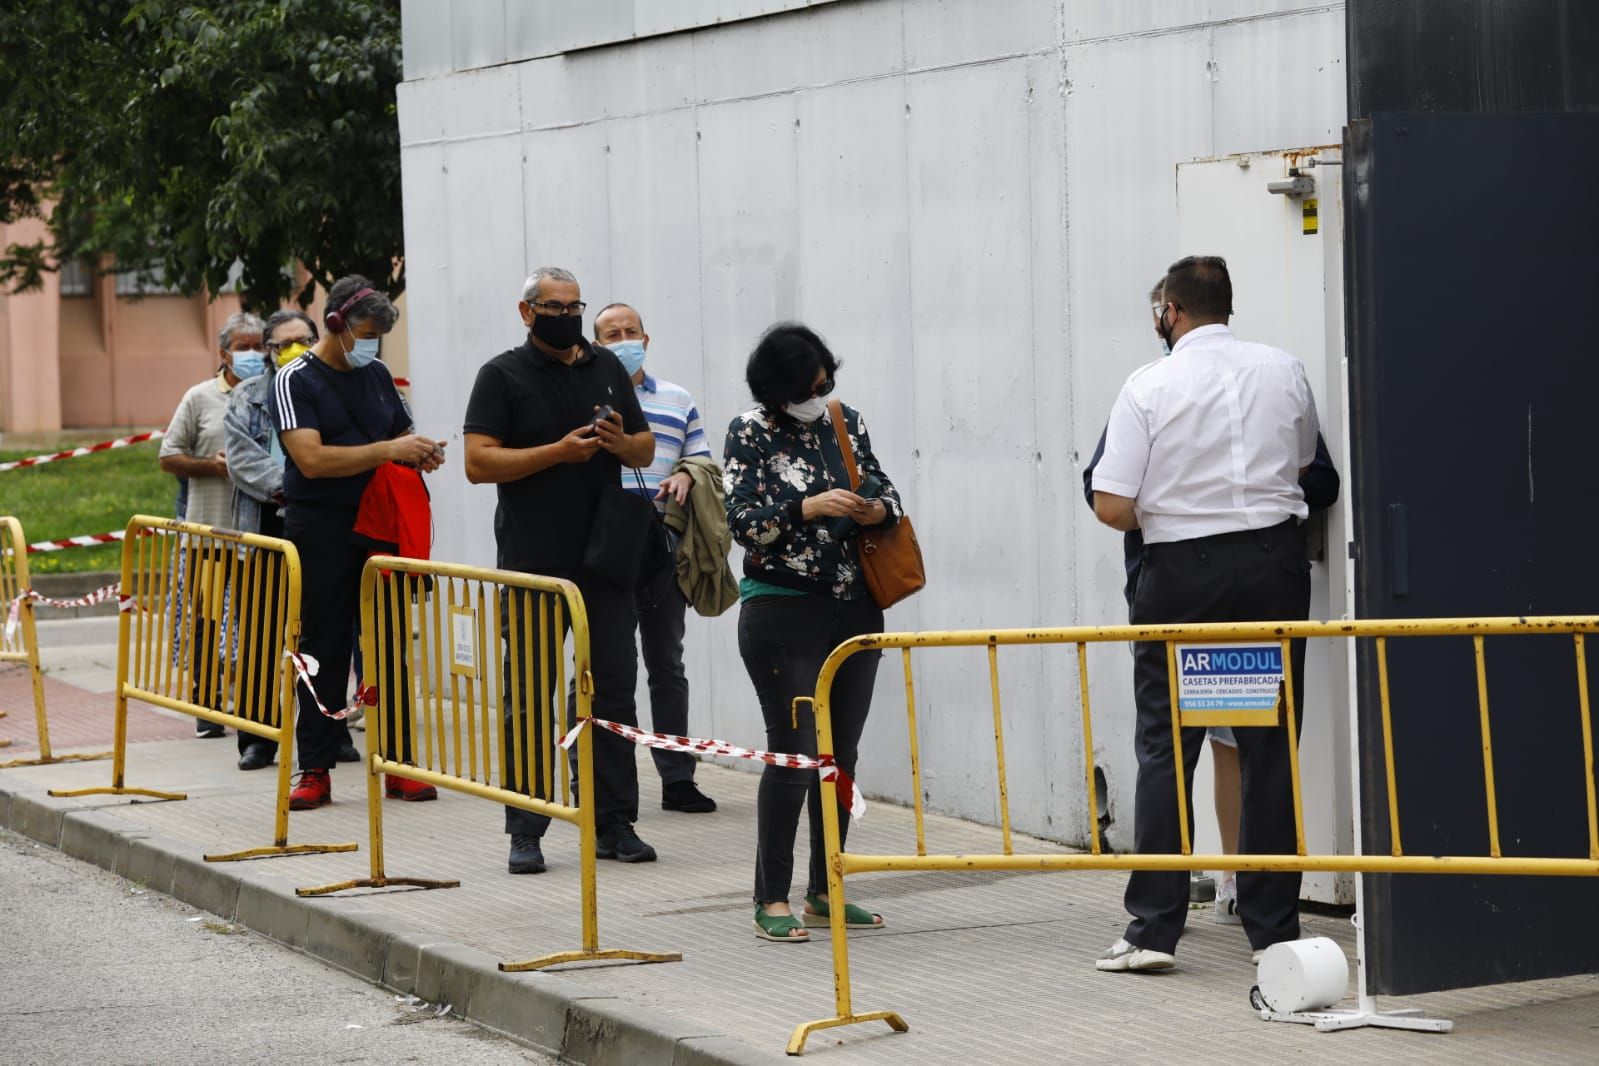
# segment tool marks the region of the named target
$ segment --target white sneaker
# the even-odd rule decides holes
[[[1235,882],[1230,880],[1223,883],[1218,890],[1214,903],[1213,917],[1218,924],[1238,926],[1242,924],[1238,911],[1237,891]]]
[[[1129,943],[1124,938],[1119,940],[1097,959],[1095,965],[1098,970],[1107,972],[1150,971],[1169,969],[1175,965],[1175,958],[1173,954],[1139,948]]]

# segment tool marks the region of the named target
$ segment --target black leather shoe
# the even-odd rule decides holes
[[[238,768],[243,771],[257,770],[271,766],[274,760],[272,750],[266,745],[257,744],[247,747],[238,759]]]
[[[676,782],[663,786],[662,805],[663,810],[687,813],[713,813],[717,808],[715,801],[701,792],[692,780],[688,781]]]
[[[540,843],[540,838],[523,834],[513,834],[511,840],[511,845],[508,863],[508,869],[510,874],[535,874],[545,872],[546,866]]]
[[[364,760],[362,755],[353,743],[348,743],[340,745],[337,755],[337,761],[344,763],[358,763]]]
[[[631,863],[651,862],[656,861],[657,855],[654,849],[638,837],[631,824],[623,822],[615,824],[600,832],[596,844],[596,854],[598,858],[615,859],[622,862]]]

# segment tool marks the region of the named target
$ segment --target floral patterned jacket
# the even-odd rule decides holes
[[[836,540],[825,526],[831,519],[803,520],[802,500],[834,488],[851,487],[829,414],[809,425],[762,407],[737,416],[729,426],[724,450],[728,525],[735,540],[746,549],[744,575],[774,585],[846,599],[866,596],[856,543],[858,526]],[[843,411],[861,480],[873,473],[884,485],[880,496],[889,512],[884,527],[897,522],[903,513],[900,497],[874,455],[865,423],[858,412],[844,404]]]

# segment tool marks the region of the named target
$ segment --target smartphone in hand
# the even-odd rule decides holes
[[[844,515],[829,519],[825,527],[835,541],[842,540],[857,523],[854,518]],[[855,491],[858,496],[869,500],[877,498],[881,495],[883,488],[882,481],[874,474],[868,474]]]

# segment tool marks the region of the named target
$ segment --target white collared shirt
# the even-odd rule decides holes
[[[1178,341],[1170,356],[1136,370],[1123,385],[1108,422],[1104,453],[1093,474],[1093,489],[1133,499],[1145,543],[1160,543],[1273,526],[1289,518],[1309,515],[1297,473],[1314,460],[1319,427],[1313,395],[1303,365],[1294,356],[1273,347],[1238,340],[1226,325],[1197,326]]]

